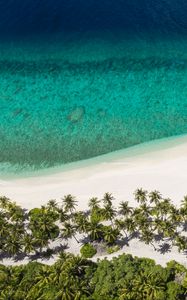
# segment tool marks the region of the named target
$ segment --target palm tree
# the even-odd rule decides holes
[[[6,202],[6,199],[5,201],[7,204],[4,203],[5,206],[6,204],[6,210],[5,215],[8,219],[9,221],[10,219],[11,223],[14,223],[15,221],[16,225],[18,224],[23,225],[23,223],[25,219],[25,214],[23,209],[14,202]]]
[[[58,271],[59,276],[56,280],[60,283],[58,285],[60,290],[57,296],[57,299],[71,300],[72,299],[78,300],[82,299],[82,296],[89,295],[90,293],[90,288],[88,282],[83,280],[83,278],[89,265],[94,264],[78,256],[76,256],[70,255],[65,258],[67,259],[62,262],[62,264],[58,266],[59,270]]]
[[[174,238],[177,233],[177,225],[168,220],[164,221],[162,226],[163,232],[163,234],[165,237]]]
[[[38,235],[38,231],[40,230],[40,233],[47,237],[48,239],[52,239],[52,240],[58,236],[59,234],[59,229],[55,222],[57,219],[56,212],[50,211],[47,208],[43,207],[40,209],[35,209],[35,210],[30,212],[30,220],[28,228],[31,230],[34,237]]]
[[[152,212],[152,208],[150,207],[145,203],[144,203],[139,206],[139,207],[142,213],[142,215],[143,215],[147,218],[149,218],[151,216]]]
[[[84,212],[80,212],[82,211],[75,213],[74,216],[74,221],[76,225],[76,227],[80,234],[81,233],[86,233],[88,228],[88,223],[89,225],[88,219]]]
[[[119,300],[130,300],[137,299],[134,297],[137,297],[137,294],[133,292],[133,288],[132,281],[130,281],[126,279],[124,279],[124,283],[123,285],[124,287],[119,290]]]
[[[58,258],[59,258],[57,262],[56,261],[55,266],[58,266],[58,268],[60,263],[60,267],[61,267],[63,263],[64,263],[66,259],[68,259],[73,256],[73,254],[68,252],[69,253],[67,253],[63,251],[62,250],[59,254]]]
[[[156,213],[157,211],[157,216],[160,216],[162,220],[166,220],[167,218],[168,213],[170,212],[171,206],[171,200],[169,199],[164,199],[158,203],[155,207]]]
[[[0,293],[0,300],[10,300],[15,299],[13,298],[15,293],[14,294],[14,289],[9,287],[9,288],[5,290]]]
[[[185,196],[184,197],[181,203],[182,207],[185,207],[183,208],[187,209],[187,195]]]
[[[80,279],[76,287],[75,294],[75,298],[73,299],[78,300],[83,299],[85,296],[88,300],[88,298],[86,297],[91,295],[91,289],[89,285],[86,281],[81,280],[80,282]]]
[[[147,196],[148,192],[147,191],[142,189],[142,188],[138,189],[137,189],[134,194],[135,195],[135,199],[138,203],[145,204],[147,201]]]
[[[107,242],[109,244],[114,244],[119,236],[120,233],[118,229],[117,228],[113,228],[110,226],[104,226],[104,232],[103,230],[104,235],[103,237],[105,242]]]
[[[63,228],[61,229],[62,233],[62,237],[66,239],[72,238],[73,237],[76,241],[78,244],[79,242],[75,235],[76,234],[76,230],[75,226],[74,226],[70,223],[69,222],[65,222],[63,225]]]
[[[183,236],[177,235],[175,239],[175,244],[178,248],[179,252],[183,251],[187,249],[187,237],[185,236]]]
[[[65,198],[62,199],[65,212],[69,212],[73,213],[73,210],[74,212],[76,205],[77,207],[77,200],[76,202],[75,197],[70,194],[67,195],[63,197]]]
[[[39,227],[42,232],[47,235],[49,239],[53,239],[53,234],[55,230],[56,232],[56,225],[53,225],[55,224],[50,220],[51,219],[46,216],[42,218],[39,221]],[[56,233],[55,236],[56,238]],[[57,234],[58,236],[58,233]]]
[[[119,206],[119,213],[125,217],[130,215],[132,212],[132,207],[129,206],[129,202],[127,201],[124,202],[122,201]]]
[[[136,232],[137,228],[137,224],[135,222],[133,218],[126,218],[124,221],[124,225],[127,231],[131,234],[134,234],[132,233]]]
[[[62,223],[68,220],[69,216],[68,217],[67,212],[64,211],[66,210],[60,209],[58,210],[59,214],[59,219],[61,223],[62,221]]]
[[[11,236],[10,234],[6,240],[6,250],[9,254],[14,256],[15,255],[20,253],[22,247],[18,236],[12,234]]]
[[[140,214],[136,216],[135,220],[136,224],[139,229],[139,231],[142,231],[147,229],[145,228],[149,228],[151,223],[150,222],[148,218],[143,214]]]
[[[83,258],[79,256],[70,255],[66,260],[63,266],[64,270],[65,271],[70,275],[78,277],[79,280],[84,273],[85,275],[85,270],[87,269],[89,265],[92,265],[92,262],[88,261],[88,260]]]
[[[0,199],[0,208],[5,209],[6,210],[11,202],[10,199],[4,196],[1,196]]]
[[[8,267],[2,266],[4,267],[0,269],[0,275],[1,289],[3,289],[3,288],[11,286],[11,283],[15,281],[15,276],[14,267],[10,266]]]
[[[73,291],[70,288],[69,283],[68,281],[68,285],[64,286],[66,287],[61,288],[59,292],[57,293],[56,298],[56,299],[65,300],[71,300],[75,299],[75,295]]]
[[[50,277],[53,284],[58,285],[59,285],[61,277],[62,272],[64,272],[64,264],[68,261],[73,257],[73,254],[64,252],[65,251],[61,251],[58,257],[58,259],[52,267],[51,269],[51,273]]]
[[[46,265],[43,265],[39,270],[39,271],[36,275],[34,280],[36,281],[34,282],[37,282],[35,286],[38,287],[40,288],[38,289],[43,289],[41,288],[46,287],[50,284],[51,284],[51,275],[50,277],[51,273],[50,266]]]
[[[9,226],[9,230],[13,232],[13,234],[19,236],[19,238],[23,238],[21,237],[23,236],[25,232],[25,228],[24,224],[21,224],[17,223],[19,224],[14,224],[10,223]]]
[[[38,231],[38,232],[34,234],[34,239],[33,244],[34,242],[34,248],[39,248],[39,252],[41,253],[44,247],[45,249],[49,244],[49,240],[47,235],[40,231]]]
[[[159,203],[162,198],[162,196],[160,192],[155,190],[156,191],[153,191],[149,193],[149,197],[150,203],[154,203],[155,205],[159,204]]]
[[[50,199],[52,200],[49,200],[47,204],[47,208],[51,209],[55,211],[58,211],[58,204],[56,200],[54,199]]]
[[[148,229],[143,229],[141,232],[141,240],[147,244],[149,245],[150,244],[152,245],[155,251],[156,251],[156,248],[153,243],[154,237],[154,235],[152,231]]]
[[[159,235],[163,235],[164,227],[164,222],[158,217],[156,217],[153,222],[153,227],[154,225],[153,230],[153,232],[157,231]]]
[[[103,228],[104,226],[98,222],[96,221],[91,221],[93,222],[89,222],[87,231],[89,232],[90,239],[93,241],[97,240],[101,240],[103,237]]]
[[[150,224],[149,219],[144,213],[141,208],[135,208],[133,212],[132,217],[135,223],[139,228],[144,227],[148,225],[149,226]]]
[[[100,202],[97,197],[94,197],[90,199],[88,205],[91,210],[99,209],[100,207],[99,203],[100,205]]]
[[[117,219],[115,219],[115,225],[121,233],[122,230],[125,234],[126,238],[128,238],[128,237],[127,233],[125,229],[126,229],[126,225],[125,220]]]
[[[35,247],[34,246],[35,242],[33,236],[30,234],[26,233],[23,238],[22,242],[23,246],[23,249],[24,253],[29,254],[35,251]]]
[[[175,207],[176,206],[171,205],[169,217],[168,219],[173,223],[181,224],[179,223],[182,222],[182,217],[180,213],[180,210]]]
[[[0,239],[1,241],[7,237],[7,232],[9,232],[10,228],[10,226],[8,222],[5,218],[0,218]]]
[[[104,194],[103,198],[103,202],[105,206],[107,205],[108,206],[112,206],[112,202],[114,199],[113,195],[112,194],[107,192],[107,193]]]
[[[137,278],[133,280],[133,289],[136,294],[137,294],[135,298],[133,299],[143,299],[158,300],[163,299],[163,297],[165,293],[163,280],[159,277],[157,273],[155,275],[154,273],[144,274],[142,271],[139,276],[135,277]]]
[[[181,213],[183,220],[184,218],[185,223],[187,220],[187,196],[185,196],[181,203],[180,211],[180,215]]]
[[[110,220],[113,226],[113,220],[116,214],[116,210],[112,208],[112,206],[108,204],[106,205],[105,205],[102,211],[103,217],[105,220]]]
[[[177,224],[173,223],[172,222],[168,220],[164,221],[163,220],[159,218],[155,218],[155,220],[153,222],[153,233],[156,230],[160,236],[161,235],[163,236],[161,237],[165,237],[174,238],[176,236],[177,232]]]

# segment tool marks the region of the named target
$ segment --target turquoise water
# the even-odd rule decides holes
[[[178,37],[170,39],[146,37],[131,38],[119,32],[115,33],[106,32],[82,34],[52,36],[47,38],[17,41],[1,41],[0,47],[0,174],[8,172],[22,172],[55,166],[96,156],[151,140],[187,133],[187,39]]]

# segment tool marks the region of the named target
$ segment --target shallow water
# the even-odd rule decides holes
[[[143,30],[145,24],[137,21],[131,33],[124,24],[112,30],[109,26],[101,30],[84,30],[83,25],[79,31],[49,32],[45,34],[38,35],[34,32],[30,37],[21,36],[2,37],[0,44],[0,166],[0,173],[13,172],[21,172],[55,166],[96,156],[158,138],[187,133],[187,39],[184,34],[185,28],[184,24],[181,32],[161,34],[160,29],[152,34]],[[169,28],[173,28],[173,22],[162,15],[164,21],[168,20]],[[141,25],[139,30],[137,24]]]

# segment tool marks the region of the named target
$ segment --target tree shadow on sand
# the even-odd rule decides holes
[[[62,245],[63,244],[61,244],[53,248],[53,253],[55,254],[59,254],[57,253],[63,252],[63,251],[68,249],[68,244],[66,243]]]
[[[14,261],[15,262],[21,261],[23,260],[27,257],[29,261],[33,261],[38,259],[47,260],[56,255],[62,252],[67,249],[68,249],[68,245],[67,243],[65,244],[61,244],[52,248],[48,248],[45,250],[41,252],[37,252],[33,254],[26,254],[22,252],[13,257]],[[11,258],[10,254],[7,258]]]
[[[90,238],[88,236],[84,236],[79,240],[82,245],[83,243],[83,245],[91,242]]]
[[[7,252],[3,252],[1,253],[0,254],[0,261],[4,259],[10,259],[13,257]]]
[[[116,243],[119,247],[120,246],[121,249],[123,246],[129,246],[129,240],[130,242],[129,237],[124,237],[124,238],[117,240]]]
[[[19,254],[15,255],[13,259],[15,263],[16,262],[21,261],[25,259],[26,256],[27,258],[27,256],[24,252],[20,252],[22,253],[17,253]]]
[[[158,233],[160,234],[155,234],[154,237],[155,242],[161,242],[162,241],[164,237],[162,233]]]
[[[183,224],[183,231],[187,232],[187,222],[186,222],[184,223]]]
[[[157,247],[157,251],[161,253],[161,254],[165,254],[171,252],[172,247],[171,246],[169,243],[165,242],[161,245],[160,244],[158,249]]]

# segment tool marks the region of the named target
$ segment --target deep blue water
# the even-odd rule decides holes
[[[7,172],[17,172],[55,166],[92,157],[147,141],[165,137],[187,133],[187,1],[162,0],[158,1],[132,0],[110,0],[106,1],[90,0],[47,1],[41,0],[0,0],[0,175]]]
[[[99,30],[108,29],[112,30],[117,29],[128,31],[142,32],[143,31],[168,33],[173,34],[174,32],[186,34],[187,26],[187,0],[181,0],[123,0],[68,0],[66,1],[60,0],[0,0],[0,32],[7,35],[16,34],[32,34],[67,31],[78,31]]]

